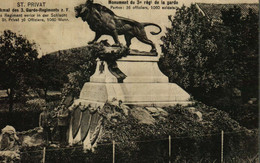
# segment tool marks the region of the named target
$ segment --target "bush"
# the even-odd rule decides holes
[[[37,110],[39,111],[42,106],[46,104],[44,103],[46,103],[44,99],[36,98],[26,101],[25,107],[26,105],[26,107],[22,109],[33,111],[37,111]]]
[[[46,103],[45,100],[43,99],[36,98],[34,99],[28,100],[25,104],[21,103],[15,103],[13,112],[8,112],[10,111],[6,110],[1,111],[0,118],[0,129],[5,127],[6,125],[10,125],[14,127],[17,131],[23,131],[37,127],[38,127],[39,114],[41,113],[42,109],[42,107],[46,104],[48,109],[52,110],[59,105],[59,101],[54,101]]]
[[[167,162],[168,158],[168,136],[171,135],[172,139],[172,161],[177,162],[183,162],[188,160],[192,162],[198,162],[202,159],[209,160],[209,162],[213,162],[215,160],[219,160],[220,152],[220,143],[221,131],[223,130],[225,133],[224,149],[225,159],[230,159],[238,156],[242,159],[255,156],[258,150],[257,143],[257,131],[249,130],[239,125],[239,123],[229,117],[227,113],[200,103],[197,103],[193,108],[201,113],[203,120],[199,122],[194,114],[189,111],[189,109],[181,106],[163,108],[170,114],[166,119],[157,119],[154,125],[141,124],[138,120],[130,116],[126,120],[122,119],[116,123],[108,121],[104,121],[105,134],[100,143],[101,143],[96,152],[103,156],[108,158],[112,156],[106,153],[105,148],[104,151],[102,143],[111,143],[112,139],[116,141],[117,161],[120,162]]]

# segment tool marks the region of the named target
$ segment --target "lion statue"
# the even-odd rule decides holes
[[[152,23],[140,23],[136,21],[126,18],[118,16],[112,11],[106,7],[96,3],[93,3],[93,0],[87,0],[86,3],[75,7],[76,17],[76,18],[81,17],[83,21],[86,21],[89,25],[90,29],[96,33],[95,37],[93,41],[89,42],[89,44],[93,44],[95,42],[103,35],[108,35],[112,36],[115,43],[114,45],[116,46],[120,46],[121,45],[118,39],[118,35],[124,35],[127,47],[131,46],[131,39],[135,37],[140,41],[151,46],[152,47],[151,52],[156,52],[156,48],[153,42],[147,38],[146,31],[145,33],[144,27],[149,26],[155,26],[159,28],[159,32],[155,33],[156,32],[149,32],[153,35],[158,35],[162,30],[160,26],[156,24]]]

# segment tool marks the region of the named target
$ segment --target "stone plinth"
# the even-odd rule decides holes
[[[123,58],[116,61],[118,69],[119,68],[127,77],[122,81],[125,83],[168,83],[168,77],[166,76],[159,70],[158,63],[159,60],[157,56],[139,56],[129,55],[131,56],[123,57]],[[96,70],[93,76],[91,76],[90,81],[90,82],[105,83],[118,83],[117,78],[113,75],[111,73],[108,69],[108,65],[107,63],[103,61],[103,62],[98,59],[97,61],[97,65]]]
[[[177,85],[173,83],[93,83],[85,83],[80,95],[80,101],[82,104],[97,103],[105,103],[107,99],[110,101],[114,98],[121,100],[126,104],[132,105],[151,106],[168,106],[177,104],[181,104],[185,105],[189,103],[188,101],[190,97],[188,93],[187,93],[181,88]]]
[[[177,85],[173,83],[168,83],[168,77],[166,76],[159,70],[158,63],[159,58],[156,56],[130,55],[120,59],[116,61],[116,67],[121,70],[126,77],[123,81],[119,83],[117,77],[115,77],[116,72],[111,72],[107,63],[103,61],[97,60],[97,67],[95,72],[93,76],[91,77],[90,82],[85,83],[85,84],[81,91],[79,100],[84,104],[93,103],[104,103],[108,100],[112,100],[114,97],[118,100],[122,100],[124,104],[135,105],[158,106],[166,106],[178,104],[186,105],[190,103],[189,101],[190,95]]]
[[[124,83],[168,83],[168,77],[163,74],[159,69],[158,64],[159,58],[156,56],[127,56],[117,61],[117,62],[119,69],[127,75],[127,77],[124,81]]]

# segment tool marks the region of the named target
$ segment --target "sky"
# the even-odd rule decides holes
[[[70,21],[68,22],[26,22],[28,23],[20,22],[2,22],[0,19],[0,32],[8,29],[25,36],[30,40],[35,42],[38,46],[38,49],[40,56],[51,52],[78,47],[84,46],[88,45],[86,44],[94,38],[95,33],[89,29],[88,23],[82,21],[80,18],[76,19],[75,16],[74,7],[82,3],[85,3],[85,0],[32,0],[31,2],[46,2],[46,8],[69,8],[68,17]],[[155,23],[161,26],[163,30],[160,35],[151,35],[149,31],[157,31],[158,29],[154,27],[147,27],[145,28],[148,38],[152,40],[156,45],[159,53],[160,51],[160,45],[161,43],[160,38],[164,35],[166,27],[170,27],[170,23],[168,19],[168,15],[174,15],[175,10],[132,10],[134,9],[126,10],[112,9],[117,15],[132,19],[133,19],[139,22],[150,22]],[[198,2],[205,3],[258,3],[258,0],[228,0],[176,0],[179,2],[178,6],[184,5],[188,6],[192,3]],[[25,0],[1,0],[0,4],[0,8],[17,8],[17,2],[29,2]],[[133,39],[132,44],[130,48],[145,51],[150,51],[150,46],[142,43],[135,39]],[[108,0],[94,0],[95,3],[99,3],[105,6],[109,7]],[[109,43],[113,44],[111,36],[102,36],[100,40],[108,39]],[[119,37],[121,43],[125,44],[123,36]],[[163,0],[166,1],[172,1],[170,0]]]

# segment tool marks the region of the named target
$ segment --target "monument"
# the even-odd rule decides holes
[[[93,41],[89,42],[90,46],[94,46],[101,35],[105,34],[113,37],[115,44],[112,46],[104,46],[100,56],[98,58],[95,73],[91,76],[90,81],[85,83],[81,91],[79,99],[75,100],[74,104],[87,107],[87,109],[78,107],[77,109],[74,109],[73,117],[71,121],[70,136],[70,143],[83,142],[84,146],[90,146],[94,144],[93,140],[95,131],[90,123],[97,125],[101,118],[99,114],[92,110],[97,110],[103,107],[106,102],[115,99],[122,101],[124,105],[133,106],[149,106],[158,107],[169,106],[178,104],[183,105],[189,104],[190,95],[175,83],[169,83],[168,77],[161,72],[158,66],[159,57],[153,42],[147,38],[144,27],[148,25],[152,25],[158,27],[161,33],[161,29],[158,25],[151,23],[140,23],[130,19],[117,16],[110,10],[104,6],[94,3],[90,0],[88,0],[86,3],[75,7],[76,17],[80,17],[89,24],[91,30],[97,33]],[[151,52],[142,52],[123,47],[118,39],[118,35],[125,35],[127,48],[130,46],[132,37],[136,37],[140,42],[151,45]],[[120,54],[119,57],[114,57],[115,54]],[[159,34],[153,32],[151,34]]]

